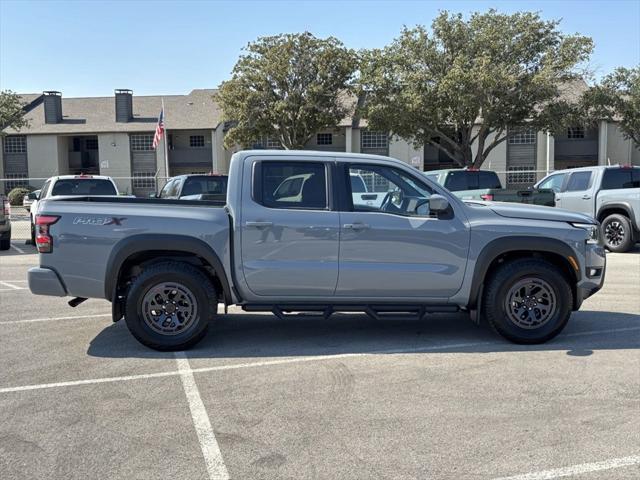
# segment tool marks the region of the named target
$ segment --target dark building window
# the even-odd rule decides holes
[[[572,127],[568,127],[567,134],[567,138],[572,139],[584,139],[585,137],[585,132],[584,127],[580,126],[576,126]]]
[[[85,141],[85,146],[86,150],[98,150],[98,139],[96,138],[87,138]]]
[[[317,136],[317,145],[332,145],[332,134],[330,133],[318,133]]]
[[[6,136],[4,139],[4,153],[26,153],[26,136]]]
[[[136,151],[149,151],[153,150],[153,142],[154,134],[135,134],[130,137],[131,146],[131,150]]]
[[[536,133],[534,129],[528,128],[515,128],[510,130],[508,144],[534,144],[536,137]]]
[[[361,148],[382,149],[387,148],[388,144],[388,134],[384,132],[380,132],[364,130],[361,133]]]
[[[205,142],[204,137],[203,135],[191,135],[189,138],[189,143],[191,148],[202,148],[205,146]]]

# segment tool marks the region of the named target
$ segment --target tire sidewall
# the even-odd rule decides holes
[[[202,280],[196,276],[181,272],[158,271],[150,274],[133,285],[127,296],[125,320],[129,329],[134,336],[144,344],[153,348],[162,349],[180,348],[198,340],[203,336],[215,311],[211,308],[211,299],[207,294],[207,290],[203,287]],[[152,287],[164,282],[174,282],[182,284],[188,288],[193,294],[197,303],[197,315],[192,325],[185,331],[175,335],[163,335],[150,328],[144,320],[142,313],[142,302],[145,295]]]
[[[610,251],[616,253],[625,252],[631,248],[633,242],[632,237],[631,225],[629,221],[624,215],[614,214],[605,218],[601,226],[601,232],[606,248]],[[607,242],[605,233],[607,224],[614,222],[617,221],[623,225],[625,232],[624,238],[621,244],[617,246],[610,246]]]
[[[560,271],[555,272],[544,267],[532,265],[524,270],[517,270],[502,278],[501,284],[498,288],[496,294],[487,306],[491,308],[494,326],[499,333],[508,339],[517,343],[541,343],[557,335],[565,326],[571,313],[572,303],[572,291]],[[545,324],[538,328],[528,329],[520,327],[509,319],[505,310],[506,297],[511,287],[519,281],[526,278],[537,278],[545,281],[552,288],[557,304],[555,313]]]

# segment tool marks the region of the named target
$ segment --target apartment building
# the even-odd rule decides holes
[[[51,91],[21,96],[26,103],[25,114],[30,121],[30,127],[18,132],[6,129],[0,150],[0,178],[9,179],[0,183],[0,188],[7,190],[28,180],[32,187],[38,187],[44,179],[54,175],[83,173],[113,176],[122,192],[143,196],[156,189],[156,179],[185,173],[228,172],[229,162],[234,150],[224,149],[223,142],[228,126],[222,120],[222,113],[213,99],[214,89],[193,90],[188,95],[134,96],[131,90],[117,89],[112,97],[64,98],[60,92]],[[640,165],[640,150],[629,140],[624,139],[616,123],[601,122],[597,129],[576,125],[555,136],[530,129],[514,129],[508,132],[508,139],[491,152],[482,168],[498,171],[504,184],[514,188],[524,187],[533,183],[549,171],[580,166],[622,163]],[[317,132],[304,147],[310,150],[371,153],[395,157],[422,170],[455,168],[454,162],[436,147],[428,146],[417,148],[405,140],[370,130],[365,119],[348,116],[333,128]],[[164,103],[168,168],[165,162],[165,141],[154,151],[152,144],[157,118]],[[279,143],[272,139],[263,139],[254,143],[253,148],[280,148]]]

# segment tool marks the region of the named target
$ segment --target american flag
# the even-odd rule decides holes
[[[158,122],[156,128],[152,146],[154,150],[156,149],[163,137],[165,128],[164,123],[164,107],[163,107],[158,118]]]

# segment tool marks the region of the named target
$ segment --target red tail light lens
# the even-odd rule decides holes
[[[54,224],[59,220],[60,216],[44,215],[36,215],[36,219],[35,223],[36,233],[35,240],[37,249],[39,253],[51,253],[53,246],[52,238],[49,233],[49,227]]]
[[[481,194],[481,199],[487,201],[493,201],[494,197],[493,194]]]

